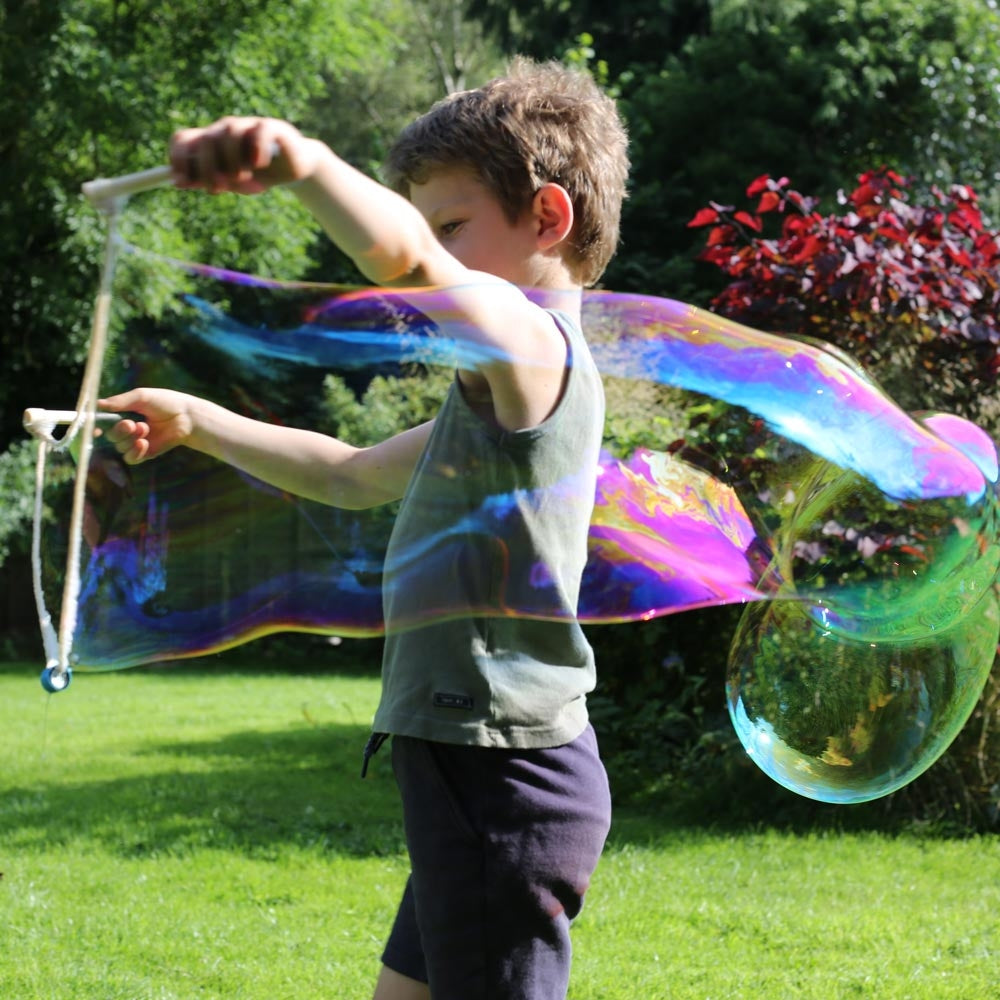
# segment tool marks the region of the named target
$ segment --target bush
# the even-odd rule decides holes
[[[787,179],[757,178],[746,191],[757,203],[749,210],[713,203],[698,213],[690,225],[709,227],[703,258],[721,268],[732,280],[712,303],[718,312],[760,330],[818,338],[853,353],[907,409],[943,409],[977,421],[996,438],[1000,432],[1000,410],[996,392],[1000,362],[1000,234],[986,227],[974,191],[958,184],[946,192],[930,188],[931,204],[911,204],[911,184],[888,169],[863,174],[855,191],[840,197],[843,215],[820,215],[816,201],[791,189]],[[684,680],[671,686],[647,673],[631,676],[626,691],[612,683],[606,692],[615,709],[596,704],[609,732],[610,767],[623,773],[622,789],[629,795],[650,795],[668,786],[674,794],[692,792],[703,814],[729,815],[773,810],[778,800],[790,815],[818,815],[823,807],[797,804],[738,775],[742,752],[709,754],[706,746],[727,751],[733,743],[700,696],[702,690],[720,689],[721,667],[694,666],[685,659]],[[931,823],[951,829],[988,829],[1000,824],[1000,669],[995,667],[969,722],[944,757],[911,786],[851,814],[888,822]],[[687,614],[683,623],[725,656],[711,627]],[[630,733],[619,712],[631,706],[645,725]],[[691,440],[705,429],[694,427]]]
[[[6,452],[0,454],[0,567],[12,551],[27,552],[34,505],[36,449],[31,441],[26,440],[14,443]]]
[[[746,190],[757,206],[748,210],[713,203],[700,211],[688,225],[709,227],[702,259],[720,267],[732,280],[712,302],[714,311],[760,330],[813,337],[844,349],[875,375],[899,404],[907,410],[945,409],[979,423],[996,438],[1000,435],[1000,409],[996,392],[1000,368],[1000,232],[986,227],[974,190],[955,184],[946,192],[932,186],[927,204],[911,203],[912,183],[887,169],[864,173],[853,191],[838,197],[844,213],[821,215],[816,200],[791,189],[787,178],[758,177]]]

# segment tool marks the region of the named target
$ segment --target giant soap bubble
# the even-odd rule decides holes
[[[588,562],[578,612],[584,623],[637,621],[714,604],[747,604],[730,655],[728,701],[735,728],[754,761],[785,786],[818,799],[851,803],[886,794],[930,766],[964,724],[991,668],[998,640],[997,452],[987,435],[954,416],[904,414],[848,359],[814,344],[762,334],[669,299],[602,293],[585,294],[583,327],[607,382],[610,421],[595,496],[583,495],[575,481],[548,484],[560,503],[594,503]],[[497,494],[456,520],[454,529],[384,564],[392,510],[344,511],[300,501],[183,448],[131,469],[98,441],[90,472],[86,554],[74,656],[76,669],[107,670],[213,652],[269,632],[291,629],[349,636],[381,635],[383,589],[416,586],[430,565],[445,571],[468,533],[487,533],[502,548],[510,519],[525,496]],[[248,415],[342,433],[379,433],[429,414],[454,365],[480,362],[461,338],[424,318],[446,314],[447,289],[398,292],[284,284],[155,259],[132,248],[127,266],[154,271],[168,303],[159,316],[128,320],[119,336],[119,370],[101,387],[105,394],[134,384],[163,385],[205,395]],[[545,567],[534,567],[477,614],[547,618],[554,613]],[[404,624],[416,628],[459,611],[433,606]],[[440,470],[443,503],[455,470]]]

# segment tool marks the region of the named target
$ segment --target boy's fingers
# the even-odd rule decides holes
[[[219,123],[220,135],[216,167],[225,172],[227,185],[231,190],[247,193],[257,193],[267,186],[256,177],[257,173],[266,171],[272,164],[275,158],[276,144],[272,136],[274,123],[266,119],[249,118],[237,119],[224,119]]]
[[[202,188],[211,192],[232,191],[255,194],[276,183],[282,183],[294,178],[274,169],[283,145],[299,135],[289,124],[270,119],[251,117],[241,118],[228,116],[204,128],[183,129],[173,134],[169,148],[169,157],[175,185],[184,188]]]
[[[111,442],[116,444],[130,436],[134,425],[132,420],[124,419],[117,422],[107,429],[106,433],[108,438]]]
[[[141,445],[144,450],[148,447],[149,425],[142,421],[138,422],[126,419],[118,422],[107,431],[107,437],[115,446],[119,453],[127,456],[137,447]]]
[[[139,464],[145,457],[149,449],[149,444],[148,440],[144,438],[139,438],[134,444],[130,450],[124,454],[124,458],[127,464]]]
[[[215,188],[215,173],[216,155],[211,142],[203,138],[195,147],[190,168],[192,182],[199,184],[211,190]]]
[[[260,148],[253,130],[248,129],[240,136],[239,149],[240,165],[243,169],[251,172],[258,168],[260,157]],[[266,164],[259,165],[266,166]]]
[[[214,190],[217,186],[217,178],[226,174],[227,155],[221,146],[218,134],[209,129],[185,129],[175,134],[171,141],[169,157],[175,184],[181,187],[202,187]]]
[[[243,139],[249,130],[250,125],[247,121],[234,118],[224,118],[212,129],[213,135],[214,166],[217,175],[223,175],[226,179],[237,180],[245,179],[245,173],[249,168],[243,163],[242,148]]]
[[[246,168],[252,172],[262,171],[271,167],[278,153],[279,148],[275,135],[276,123],[265,118],[254,122],[242,137],[244,162]]]
[[[259,170],[266,170],[274,158],[274,144],[267,136],[267,129],[262,122],[258,122],[253,128],[247,130],[241,141],[244,166],[253,173]]]
[[[138,432],[134,421],[128,419],[124,419],[117,422],[104,430],[104,434],[109,442],[114,445],[119,452],[122,452],[124,448],[131,446],[132,440]]]

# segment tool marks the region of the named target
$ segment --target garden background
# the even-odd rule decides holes
[[[997,394],[1000,270],[1000,17],[995,0],[790,0],[625,0],[614,5],[531,0],[253,0],[163,4],[122,0],[11,0],[0,10],[0,182],[0,311],[0,658],[40,661],[27,569],[33,456],[19,423],[26,405],[71,406],[79,383],[103,239],[103,220],[78,194],[81,181],[160,165],[172,130],[230,113],[280,115],[322,138],[359,167],[374,173],[397,128],[447,92],[487,80],[513,52],[563,59],[590,71],[619,101],[630,131],[633,174],[620,251],[602,283],[611,290],[648,292],[709,306],[763,329],[819,336],[855,354],[906,408],[959,411],[1000,437]],[[801,800],[756,774],[732,735],[722,698],[726,644],[738,612],[724,608],[643,624],[592,630],[603,677],[592,706],[620,804],[723,825],[757,822],[920,829],[964,835],[1000,825],[1000,682],[996,671],[968,725],[948,755],[909,788],[871,806],[837,809]],[[290,197],[211,199],[162,191],[142,196],[142,244],[172,256],[286,278],[353,282],[357,277]],[[315,638],[289,637],[262,642],[250,655],[258,663],[377,668],[377,643],[349,643],[335,649]],[[116,292],[120,310],[138,314],[148,302],[150,290],[127,285]],[[231,670],[240,652],[218,659],[218,670]],[[634,422],[656,416],[638,408]],[[364,435],[364,409],[354,417]]]
[[[71,407],[80,380],[101,253],[103,221],[78,194],[82,181],[161,165],[171,131],[230,113],[285,116],[373,173],[398,127],[449,91],[486,80],[516,51],[586,67],[619,101],[632,137],[633,176],[620,251],[603,285],[688,300],[771,330],[819,336],[856,355],[906,408],[959,411],[1000,439],[997,398],[1000,183],[1000,13],[994,0],[623,0],[615,4],[549,0],[5,0],[0,19],[0,638],[0,995],[17,999],[364,996],[406,870],[400,825],[387,767],[358,790],[355,760],[377,696],[378,643],[280,635],[202,662],[77,679],[69,692],[51,699],[36,684],[41,658],[28,566],[34,452],[19,424],[25,406]],[[999,995],[1000,672],[996,670],[965,730],[945,757],[907,789],[866,806],[832,807],[797,798],[757,772],[736,742],[722,703],[726,648],[739,611],[727,608],[591,631],[602,673],[592,708],[615,791],[616,825],[575,938],[579,954],[573,998],[748,998],[974,1000]],[[280,277],[353,282],[353,273],[290,198],[212,199],[162,191],[144,195],[135,217],[144,247],[179,257]],[[334,390],[315,403],[363,437],[394,399],[353,400]],[[117,289],[119,317],[140,316],[155,292],[127,281]],[[624,438],[660,414],[657,399],[640,398],[613,433]]]

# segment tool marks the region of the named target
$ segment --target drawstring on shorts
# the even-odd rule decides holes
[[[361,772],[361,779],[366,777],[369,764],[372,759],[389,737],[388,733],[373,732],[367,741],[363,753],[363,758]]]

